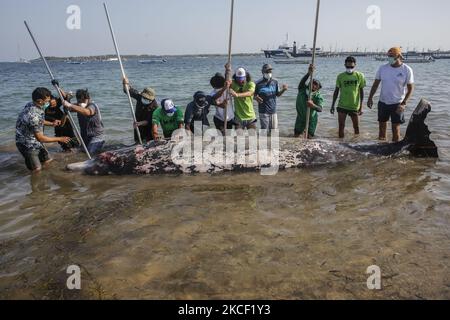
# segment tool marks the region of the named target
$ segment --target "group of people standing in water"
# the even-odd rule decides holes
[[[262,79],[254,83],[249,72],[240,66],[230,80],[220,73],[215,74],[210,81],[212,89],[210,93],[199,91],[194,94],[193,99],[187,106],[185,112],[170,99],[163,99],[158,104],[155,90],[147,88],[141,92],[132,86],[127,78],[123,78],[123,88],[136,102],[136,121],[134,125],[139,132],[144,143],[160,139],[159,129],[160,127],[164,138],[170,138],[175,130],[183,128],[193,133],[195,129],[194,123],[201,122],[203,126],[210,127],[209,116],[211,107],[215,106],[214,123],[215,128],[225,134],[225,129],[257,129],[258,120],[254,106],[254,100],[258,106],[260,128],[270,131],[278,128],[277,101],[288,89],[287,85],[280,86],[278,81],[273,77],[273,67],[266,63],[262,68]],[[19,115],[16,125],[16,146],[23,156],[28,169],[37,173],[51,160],[44,144],[58,142],[64,151],[69,151],[80,146],[66,112],[77,113],[81,136],[90,154],[95,155],[101,151],[105,142],[104,128],[100,108],[92,99],[88,89],[78,90],[75,95],[76,103],[71,103],[72,94],[59,90],[63,99],[55,97],[47,88],[37,88],[32,95],[32,102],[28,103]],[[400,140],[400,125],[405,122],[404,112],[414,89],[414,79],[413,70],[403,62],[401,48],[391,48],[388,53],[389,63],[380,67],[369,96],[367,106],[372,109],[374,97],[381,83],[381,93],[378,105],[379,140],[387,140],[387,122],[391,119],[394,143]],[[353,56],[345,59],[345,72],[338,75],[330,113],[338,112],[339,137],[344,138],[346,117],[351,117],[355,134],[359,134],[360,117],[363,113],[365,80],[365,75],[356,70],[357,62]],[[297,115],[294,132],[296,137],[306,136],[308,108],[310,116],[307,134],[309,138],[315,137],[319,116],[324,108],[324,98],[321,92],[322,84],[318,79],[310,79],[316,67],[310,64],[307,74],[299,82],[296,104]],[[55,137],[44,136],[44,126],[51,126],[55,128]],[[230,66],[226,64],[226,74],[231,74]],[[54,80],[52,84],[59,89],[59,83]],[[139,141],[136,131],[134,140]]]

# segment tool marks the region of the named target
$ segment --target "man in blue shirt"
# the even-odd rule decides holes
[[[287,91],[288,87],[287,85],[283,85],[280,92],[278,80],[274,79],[272,73],[273,69],[271,65],[265,64],[262,69],[263,78],[256,83],[255,98],[259,105],[260,123],[261,121],[261,129],[265,129],[270,130],[278,128],[277,107],[277,98],[280,97]]]

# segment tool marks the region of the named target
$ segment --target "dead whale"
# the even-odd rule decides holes
[[[238,137],[226,141],[232,140],[232,146],[228,148],[224,147],[222,140],[214,138],[215,142],[201,146],[199,154],[190,151],[196,149],[191,140],[187,141],[155,141],[143,146],[135,146],[114,151],[106,152],[89,161],[67,165],[67,169],[71,171],[79,171],[89,175],[110,175],[151,174],[214,173],[232,171],[260,171],[264,174],[272,174],[280,170],[355,161],[372,156],[386,157],[406,153],[416,157],[438,158],[438,149],[436,145],[430,138],[430,132],[424,121],[431,110],[431,104],[423,98],[413,113],[411,118],[403,141],[396,143],[353,145],[324,140],[312,140],[306,141],[294,138],[281,138],[276,141],[268,137],[267,148],[257,149],[252,149],[244,136],[244,147],[239,148]],[[205,152],[211,157],[204,157]]]

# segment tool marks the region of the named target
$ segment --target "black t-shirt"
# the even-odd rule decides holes
[[[53,122],[57,120],[62,121],[65,116],[65,114],[61,109],[61,105],[58,99],[58,103],[57,107],[48,107],[45,111],[45,120],[51,122]],[[55,127],[55,136],[59,137],[63,136],[67,136],[72,138],[76,136],[75,135],[74,132],[69,120],[67,119],[64,126],[60,127]]]

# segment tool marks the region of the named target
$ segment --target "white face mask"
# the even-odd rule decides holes
[[[272,79],[272,73],[264,73],[263,75],[264,79],[268,80]]]
[[[350,74],[354,73],[355,69],[356,68],[346,68],[346,72],[349,74]]]
[[[147,99],[142,97],[141,101],[144,105],[148,105],[152,103],[153,102]]]
[[[81,102],[80,107],[85,108],[89,105],[86,103],[82,103]]]
[[[169,117],[173,117],[175,113],[174,112],[172,113],[167,113],[168,118]]]

